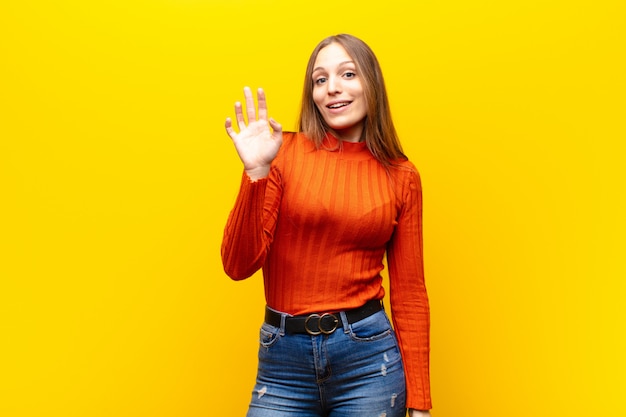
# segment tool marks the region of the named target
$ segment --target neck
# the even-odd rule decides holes
[[[357,125],[349,128],[336,130],[331,130],[332,134],[338,139],[345,142],[350,142],[354,143],[361,142],[362,138],[363,130],[363,125]]]

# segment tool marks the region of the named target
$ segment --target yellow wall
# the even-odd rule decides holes
[[[624,1],[488,1],[382,1],[336,2],[168,0],[13,0],[0,6],[0,416],[88,417],[243,416],[255,374],[257,329],[262,319],[262,290],[260,277],[236,284],[224,276],[218,254],[222,229],[236,193],[241,167],[222,125],[244,85],[265,87],[272,115],[288,128],[294,128],[305,62],[316,42],[330,34],[347,31],[361,37],[375,49],[385,70],[393,113],[407,153],[420,169],[424,185],[426,262],[432,309],[432,380],[435,417],[625,415],[624,217],[625,19]]]

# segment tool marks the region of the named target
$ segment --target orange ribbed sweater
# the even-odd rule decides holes
[[[402,161],[400,167],[387,170],[375,159],[363,143],[341,142],[329,135],[319,151],[303,134],[285,134],[283,145],[273,163],[268,177],[254,182],[244,173],[237,199],[226,226],[222,246],[222,259],[226,273],[234,280],[245,279],[263,267],[266,301],[271,308],[294,315],[338,311],[358,307],[372,299],[382,299],[385,293],[382,284],[383,258],[386,254],[389,269],[391,312],[404,363],[407,386],[407,407],[418,409],[431,409],[429,374],[429,307],[423,272],[421,212],[422,208],[420,179],[417,170],[409,161]]]

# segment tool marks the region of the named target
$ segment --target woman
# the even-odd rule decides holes
[[[390,115],[382,73],[373,52],[364,42],[350,35],[336,35],[323,40],[312,53],[306,71],[298,133],[283,133],[281,125],[268,116],[265,93],[258,89],[258,116],[250,88],[244,88],[247,124],[241,102],[234,104],[238,133],[228,117],[225,126],[245,167],[236,203],[226,225],[221,253],[226,273],[234,280],[244,279],[263,267],[267,308],[260,334],[259,369],[247,417],[329,416],[334,417],[372,416],[404,417],[408,406],[411,417],[428,416],[431,407],[429,377],[429,308],[423,273],[421,216],[421,186],[418,172],[403,154]],[[388,262],[393,330],[380,301],[384,298],[381,274],[385,254]]]

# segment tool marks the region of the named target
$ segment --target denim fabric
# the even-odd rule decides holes
[[[284,334],[284,324],[279,328],[264,323],[260,331],[259,362],[256,385],[254,389],[247,417],[402,417],[407,413],[405,409],[406,393],[403,365],[394,332],[384,311],[380,311],[356,323],[348,324],[344,313],[341,313],[343,326],[330,335]]]

